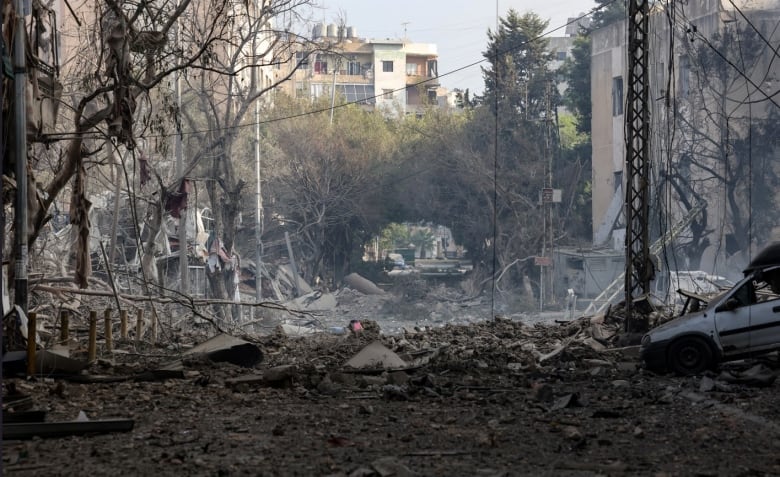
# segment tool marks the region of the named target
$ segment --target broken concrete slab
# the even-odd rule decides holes
[[[588,346],[595,351],[600,352],[600,351],[604,351],[606,348],[603,344],[596,340],[596,339],[590,337],[585,339],[582,342],[583,344]]]
[[[206,355],[211,361],[218,362],[227,362],[244,367],[251,367],[261,361],[263,356],[262,352],[258,346],[254,344],[238,338],[225,334],[220,334],[188,350],[184,354],[185,356]]]
[[[368,345],[346,362],[345,366],[352,368],[366,370],[378,370],[376,369],[397,370],[408,367],[407,363],[403,360],[394,352],[378,341],[374,341]]]
[[[75,374],[80,372],[89,365],[86,361],[77,360],[69,357],[69,351],[66,347],[60,346],[56,346],[48,350],[39,350],[36,354],[36,363],[35,368],[38,373],[43,374]]]
[[[278,267],[277,272],[277,279],[284,280],[291,287],[298,287],[298,294],[305,295],[311,293],[313,290],[309,284],[300,276],[296,281],[293,270],[290,264],[283,264]]]
[[[385,294],[385,291],[378,287],[372,282],[356,273],[352,273],[343,278],[345,283],[352,288],[366,295],[380,295]]]
[[[298,368],[294,365],[281,365],[268,369],[263,372],[263,381],[272,385],[289,383],[298,373]]]
[[[265,382],[263,375],[259,374],[251,374],[253,375],[242,376],[225,380],[225,386],[228,388],[240,391],[249,388],[263,386]]]

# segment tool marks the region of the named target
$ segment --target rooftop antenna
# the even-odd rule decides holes
[[[403,37],[404,41],[406,41],[408,40],[407,35],[407,26],[410,22],[406,21],[408,22],[402,22],[401,24],[403,27],[404,31],[404,35]]]

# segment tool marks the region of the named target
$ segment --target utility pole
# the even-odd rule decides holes
[[[546,270],[549,287],[547,292],[552,304],[554,295],[553,282],[553,243],[554,239],[553,226],[553,206],[554,202],[553,177],[553,143],[552,133],[553,117],[551,100],[552,94],[552,83],[549,79],[546,84],[545,99],[545,150],[547,158],[546,182],[547,192],[549,200],[546,204],[545,213],[547,247],[548,247],[547,253],[549,257],[548,265]]]
[[[649,17],[647,0],[629,0],[628,19],[628,81],[626,115],[626,168],[627,172],[626,187],[626,271],[625,275],[626,331],[631,330],[634,297],[650,292],[650,282],[654,273],[649,251],[649,206],[648,193],[649,171],[649,105],[648,38]]]
[[[552,160],[553,156],[552,137],[552,114],[551,93],[552,83],[548,81],[545,88],[545,109],[544,124],[545,146],[545,180],[541,195],[543,219],[542,261],[540,265],[540,311],[543,311],[546,298],[554,296],[552,275],[553,257],[553,229],[552,210],[554,199],[554,193],[552,181]]]
[[[340,58],[336,59],[334,56],[333,75],[331,93],[331,99],[330,116],[329,121],[332,126],[333,122],[333,118],[335,106],[335,97],[336,93],[335,91],[336,81],[336,77],[338,66],[340,66]]]
[[[261,169],[261,137],[260,114],[261,106],[259,96],[255,100],[255,161],[256,183],[256,216],[255,233],[256,247],[255,280],[255,298],[257,303],[261,302],[263,298],[262,287],[262,279],[263,263],[262,259],[263,251],[263,246],[262,237],[264,230],[264,216],[262,194]],[[263,73],[264,69],[255,67],[251,72],[251,83],[256,90],[262,87]],[[258,43],[259,39],[256,35],[253,41],[253,61],[258,63]],[[331,123],[332,121],[332,106],[331,108]],[[256,309],[253,306],[253,315]]]
[[[15,163],[15,172],[17,187],[15,210],[15,302],[26,314],[28,306],[28,274],[27,270],[28,258],[27,196],[28,192],[27,176],[26,107],[26,89],[25,26],[25,0],[16,0],[15,5],[16,25],[14,33],[14,108],[15,126],[14,137],[16,154]]]
[[[183,294],[189,294],[189,266],[188,253],[187,222],[189,206],[189,196],[184,206],[180,211],[178,236],[179,244],[180,286],[180,292]],[[180,191],[186,194],[183,159],[181,116],[182,97],[181,92],[181,71],[177,69],[175,80],[175,94],[177,107],[176,124],[176,131],[174,148],[175,152],[177,176],[181,182]],[[180,46],[180,30],[177,19],[175,36],[177,46]]]
[[[256,269],[255,274],[256,296],[256,302],[262,302],[262,259],[263,245],[262,241],[263,227],[263,209],[261,179],[261,164],[260,160],[261,156],[260,149],[261,145],[260,126],[260,102],[256,99],[255,106],[255,129],[256,136],[255,151],[256,173],[256,226],[255,230],[256,248]]]

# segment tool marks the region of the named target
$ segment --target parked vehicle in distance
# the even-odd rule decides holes
[[[384,266],[386,271],[397,270],[403,270],[407,268],[405,261],[402,255],[397,253],[388,253],[386,256]]]
[[[671,370],[682,375],[698,374],[715,366],[720,362],[743,358],[780,349],[780,243],[775,243],[765,248],[754,258],[743,272],[744,278],[730,289],[711,298],[705,304],[702,298],[701,308],[678,317],[646,333],[642,339],[640,349],[640,357],[648,369],[659,371]]]

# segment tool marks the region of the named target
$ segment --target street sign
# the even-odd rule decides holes
[[[552,265],[552,260],[550,257],[542,256],[535,256],[534,259],[534,264],[537,266],[548,267]]]

